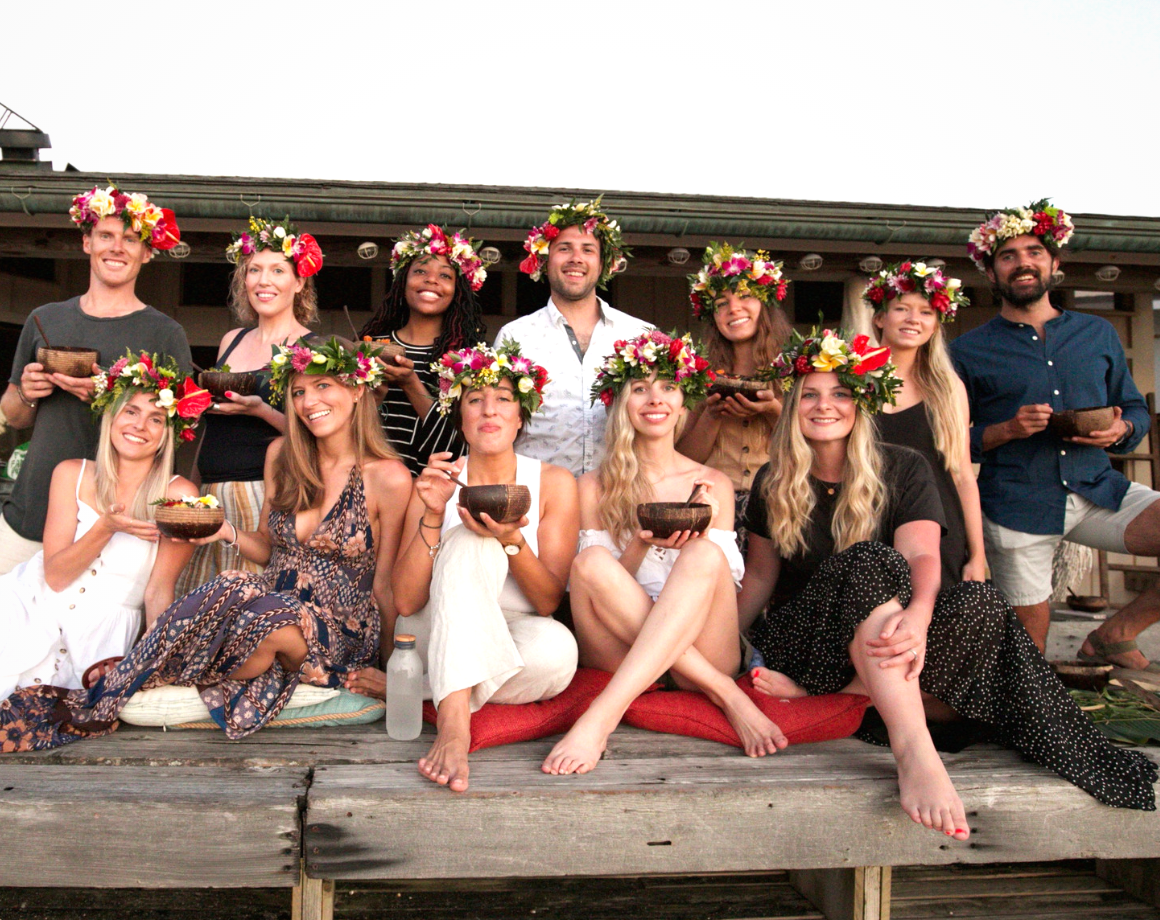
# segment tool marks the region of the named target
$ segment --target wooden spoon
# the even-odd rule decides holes
[[[45,347],[50,349],[54,346],[52,346],[38,317],[33,313],[33,319],[45,343]]]

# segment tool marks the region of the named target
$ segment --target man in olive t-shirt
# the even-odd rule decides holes
[[[54,467],[65,459],[95,458],[100,423],[89,407],[94,387],[90,378],[47,373],[37,359],[37,347],[46,344],[32,317],[37,317],[52,345],[85,346],[98,350],[101,362],[108,366],[128,349],[172,355],[186,373],[191,368],[191,357],[184,329],[175,321],[137,299],[134,286],[141,267],[152,259],[154,247],[167,248],[159,238],[159,227],[171,233],[169,245],[176,243],[177,226],[171,211],[155,225],[143,224],[121,206],[102,218],[90,208],[80,214],[90,220],[79,220],[75,201],[73,218],[84,230],[83,247],[90,260],[90,285],[85,295],[38,307],[26,321],[18,343],[7,390],[0,399],[0,407],[11,426],[18,428],[34,427],[31,442],[12,495],[0,520],[0,575],[7,572],[40,551]],[[118,205],[127,196],[116,192]]]

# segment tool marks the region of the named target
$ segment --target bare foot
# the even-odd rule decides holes
[[[964,807],[935,748],[928,738],[894,751],[897,762],[902,809],[916,822],[930,829],[942,832],[959,840],[967,840],[970,834]]]
[[[739,690],[736,694],[730,693],[719,705],[741,740],[744,751],[749,757],[759,757],[774,753],[788,746],[789,742],[778,726],[764,715],[746,694]]]
[[[808,695],[806,690],[798,685],[784,674],[764,667],[752,668],[750,673],[755,689],[768,695],[781,699],[788,699],[804,697]]]
[[[447,786],[454,792],[467,791],[469,774],[468,751],[470,744],[470,717],[469,700],[470,688],[450,694],[439,706],[437,721],[437,737],[427,755],[418,761],[418,767],[421,774],[432,781]]]
[[[384,672],[376,668],[369,667],[350,672],[344,682],[344,686],[347,690],[376,699],[385,700],[386,676]]]
[[[543,772],[555,775],[580,774],[587,773],[596,766],[605,750],[611,729],[606,729],[598,715],[591,708],[582,715],[564,737],[553,748],[544,761],[541,768]]]

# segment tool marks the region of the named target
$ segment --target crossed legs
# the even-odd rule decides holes
[[[541,769],[552,774],[583,773],[594,768],[606,746],[607,739],[633,700],[668,669],[680,686],[703,691],[726,713],[750,757],[773,753],[788,744],[783,734],[737,686],[730,676],[738,670],[740,655],[735,588],[722,551],[707,539],[697,539],[684,546],[656,603],[607,550],[594,546],[583,551],[574,562],[571,577],[571,606],[579,641],[582,664],[614,673],[612,680],[545,760]]]

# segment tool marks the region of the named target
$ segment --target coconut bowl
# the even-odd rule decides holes
[[[90,348],[78,346],[55,346],[53,347],[37,347],[37,361],[44,366],[46,373],[57,373],[72,377],[93,377],[92,365],[99,362],[99,351]]]
[[[764,390],[769,391],[773,390],[773,384],[766,380],[753,377],[722,374],[718,374],[709,391],[710,395],[719,394],[724,398],[739,395],[751,400],[755,399],[758,392]]]
[[[157,506],[154,519],[160,533],[165,536],[183,539],[198,539],[213,535],[223,524],[225,517],[224,508],[192,508],[184,506]]]
[[[459,503],[463,505],[477,522],[483,523],[480,516],[485,513],[498,523],[513,523],[519,520],[529,511],[531,503],[531,493],[527,486],[515,484],[464,486],[459,493]]]
[[[211,371],[201,371],[198,376],[198,384],[217,399],[225,399],[227,391],[244,396],[252,395],[258,390],[259,378],[257,374],[250,372],[225,372]]]
[[[1098,613],[1106,609],[1109,605],[1107,598],[1102,596],[1089,596],[1069,595],[1066,600],[1067,605],[1071,610],[1082,612]]]
[[[1113,666],[1109,664],[1096,664],[1080,660],[1069,659],[1065,660],[1054,660],[1049,662],[1064,685],[1072,689],[1089,690],[1101,690],[1107,685]]]
[[[705,532],[713,516],[711,506],[701,503],[667,502],[639,503],[637,509],[638,520],[643,530],[651,531],[654,537],[664,540],[681,531]]]
[[[392,360],[397,356],[406,356],[406,350],[404,346],[388,338],[375,338],[370,341],[370,344],[381,349],[379,356],[384,362],[393,365],[397,363]]]
[[[1081,409],[1066,410],[1052,414],[1048,423],[1051,430],[1061,437],[1089,437],[1092,432],[1109,429],[1115,418],[1114,407],[1089,407]]]

